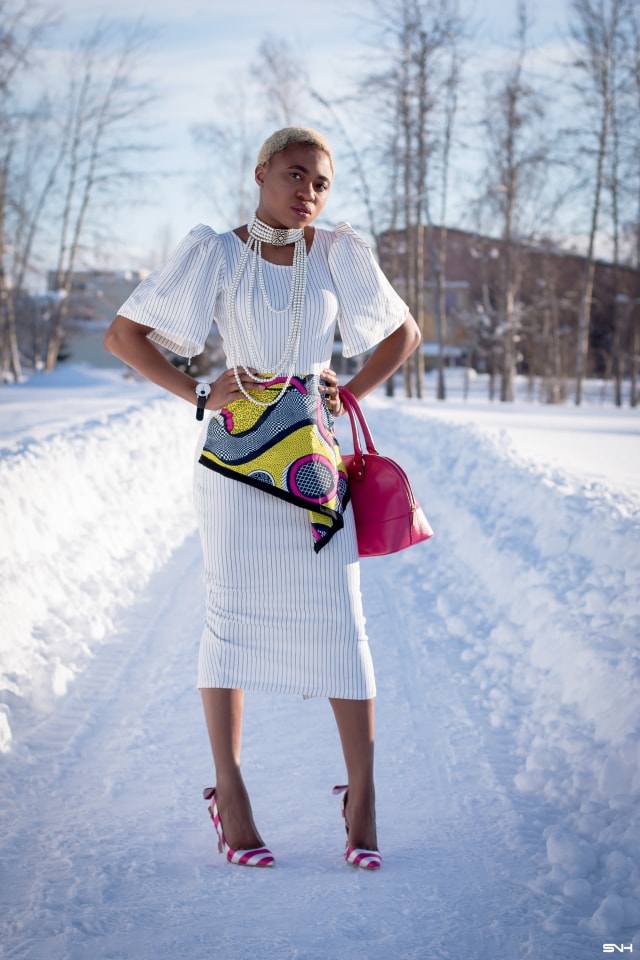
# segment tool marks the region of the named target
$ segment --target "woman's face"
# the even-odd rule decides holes
[[[257,166],[255,176],[261,192],[257,212],[258,217],[270,226],[289,229],[304,227],[312,223],[321,213],[327,200],[333,175],[329,157],[323,150],[307,144],[289,144],[284,150],[274,155],[268,164]]]

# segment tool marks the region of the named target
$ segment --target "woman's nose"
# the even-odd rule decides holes
[[[313,186],[310,182],[305,183],[300,183],[298,193],[301,198],[308,199],[314,199],[315,193]]]

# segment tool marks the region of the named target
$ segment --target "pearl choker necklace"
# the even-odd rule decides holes
[[[270,226],[254,216],[248,223],[248,227],[249,235],[259,241],[268,243],[277,246],[283,246],[291,244],[304,239],[304,230],[301,228],[295,229],[275,228]]]
[[[244,397],[260,407],[268,407],[276,404],[290,384],[298,357],[306,288],[307,258],[306,242],[303,229],[273,228],[254,216],[248,223],[249,235],[231,282],[227,299],[230,357],[237,384]],[[254,332],[253,302],[256,272],[258,273],[260,289],[267,308],[274,314],[292,313],[289,334],[282,355],[269,376],[257,376],[239,361],[241,346],[240,329],[235,306],[240,280],[252,252],[249,268],[249,288],[247,302],[247,323],[244,331],[249,345],[249,365],[258,370],[264,370],[266,366],[256,342]],[[290,293],[287,305],[283,310],[275,310],[268,297],[263,275],[262,256],[262,242],[278,246],[294,244],[293,268]],[[255,382],[261,384],[268,384],[284,376],[285,382],[275,398],[269,402],[263,402],[250,395],[241,382],[239,374],[240,369]]]

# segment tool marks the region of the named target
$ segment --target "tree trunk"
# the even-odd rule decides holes
[[[424,246],[424,223],[418,223],[416,227],[416,261],[415,276],[416,288],[415,292],[416,312],[416,319],[423,341],[425,332],[425,261]],[[421,342],[420,348],[414,353],[416,382],[416,398],[423,399],[424,371],[424,353]]]
[[[632,330],[631,345],[632,354],[631,361],[630,406],[635,408],[639,402],[639,394],[640,392],[638,387],[640,375],[640,318],[638,315],[638,307],[636,303],[635,308],[635,318],[633,311],[631,315]]]
[[[576,380],[575,403],[580,406],[583,398],[583,381],[587,374],[594,276],[594,259],[595,241],[598,229],[609,135],[612,118],[612,75],[619,25],[620,5],[619,0],[613,0],[610,16],[599,10],[594,22],[591,10],[580,0],[574,0],[574,9],[579,19],[577,39],[587,46],[587,56],[581,64],[587,71],[595,89],[599,106],[599,120],[597,140],[595,179],[588,247],[578,315],[575,376]]]
[[[430,257],[435,284],[433,296],[433,301],[437,350],[437,381],[436,396],[438,400],[446,399],[445,378],[444,372],[446,363],[445,354],[446,332],[446,296],[445,283],[447,231],[443,225],[437,228],[431,226],[429,232],[429,247]],[[436,228],[438,232],[438,241],[434,240]]]
[[[580,301],[578,318],[575,378],[576,376],[575,404],[580,405],[583,398],[583,381],[586,376],[590,329],[590,323],[593,289],[595,266],[592,259],[593,255],[593,239],[596,234],[593,230],[589,253],[585,266],[582,290]]]

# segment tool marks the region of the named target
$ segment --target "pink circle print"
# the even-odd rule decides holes
[[[289,489],[293,494],[311,502],[324,503],[336,496],[338,476],[333,463],[327,458],[319,454],[309,454],[293,462],[289,467],[287,480]]]

